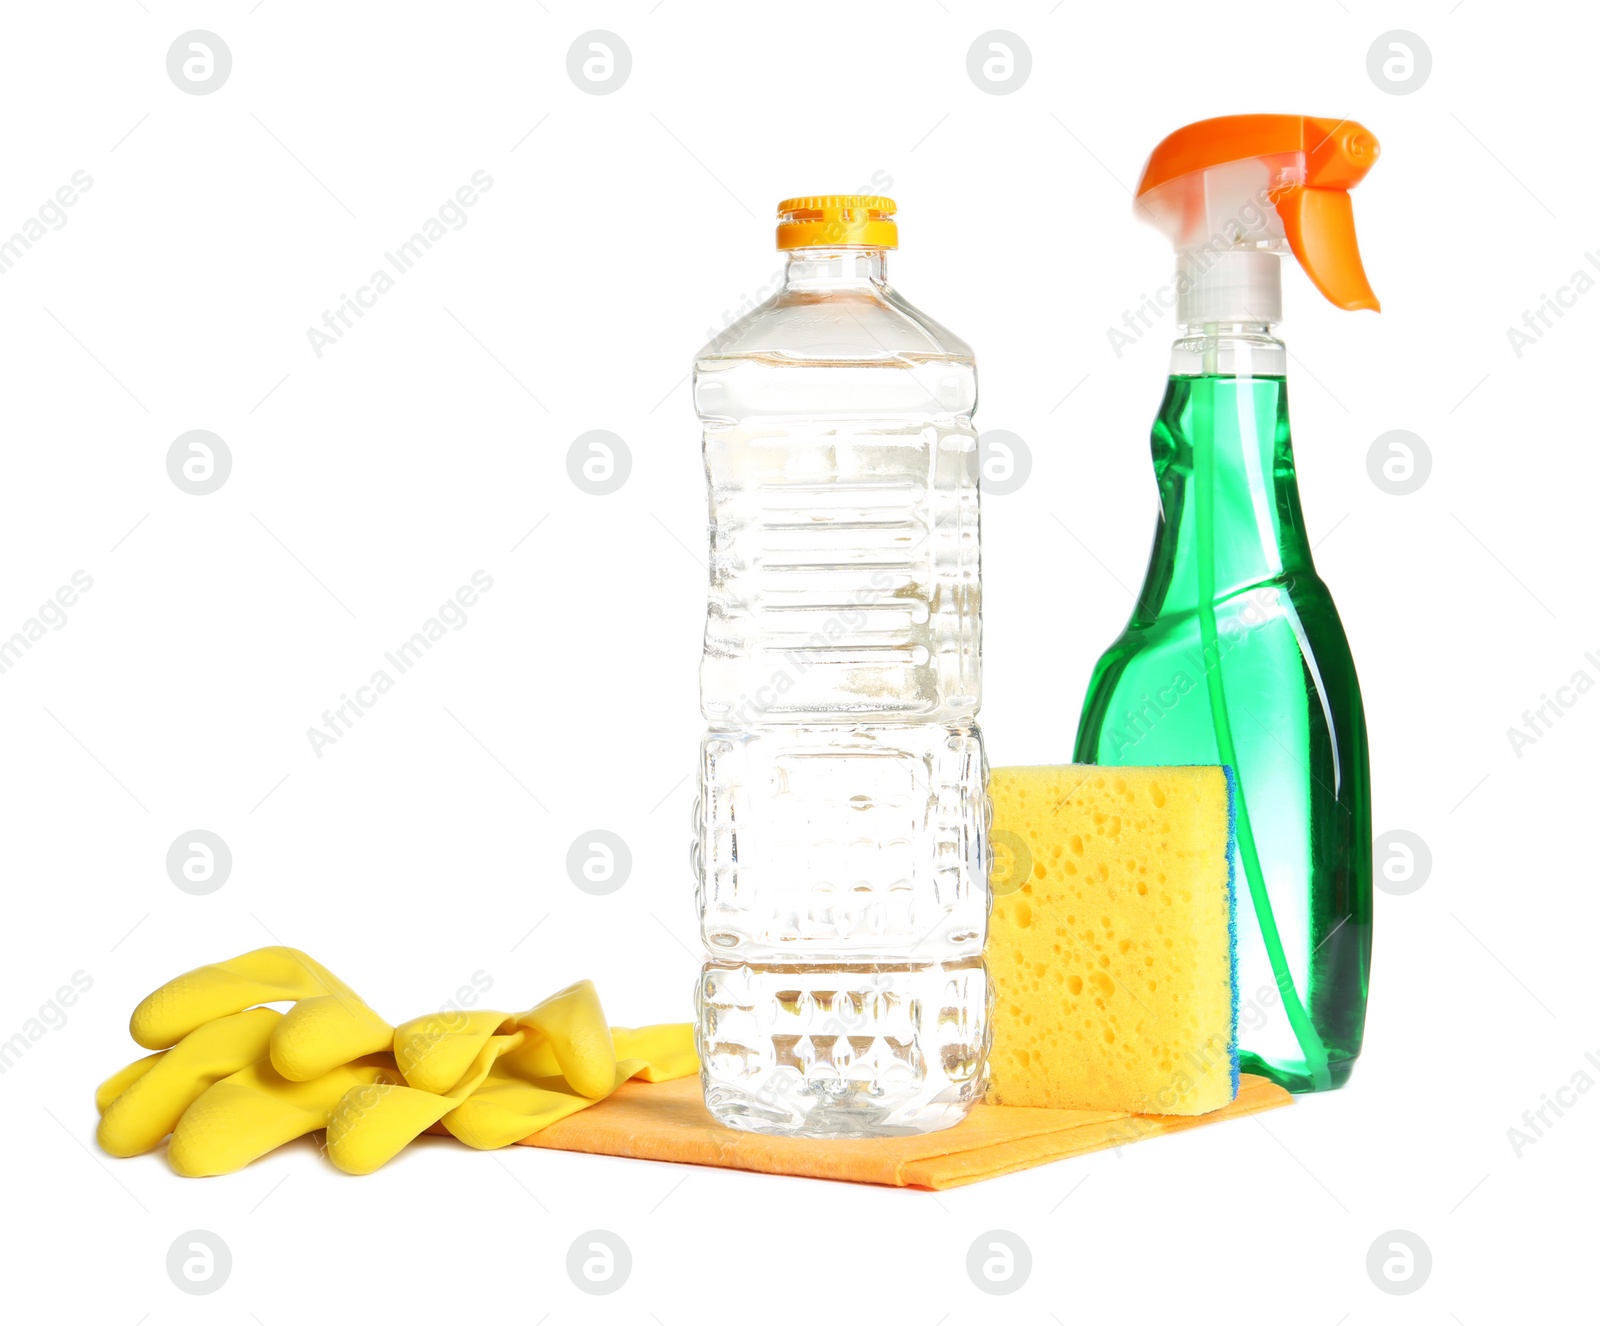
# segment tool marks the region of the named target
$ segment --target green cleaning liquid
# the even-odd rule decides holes
[[[1249,371],[1252,363],[1282,364],[1282,348],[1265,327],[1217,329],[1189,344],[1200,372],[1173,374],[1152,434],[1161,511],[1148,572],[1128,627],[1098,661],[1076,734],[1076,761],[1109,765],[1223,764],[1235,774],[1237,846],[1233,869],[1238,898],[1241,1067],[1299,1092],[1336,1088],[1346,1081],[1361,1048],[1368,987],[1372,915],[1369,765],[1364,716],[1355,668],[1334,602],[1314,568],[1297,489],[1283,375]],[[1221,362],[1234,373],[1203,371]]]

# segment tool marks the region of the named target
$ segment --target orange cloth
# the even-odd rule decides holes
[[[772,1173],[930,1189],[950,1188],[1064,1158],[1290,1104],[1293,1096],[1266,1079],[1245,1074],[1234,1103],[1202,1116],[1171,1116],[976,1105],[962,1123],[943,1131],[912,1137],[821,1142],[741,1132],[718,1125],[704,1107],[699,1080],[694,1076],[660,1084],[624,1083],[611,1096],[522,1140],[525,1146],[718,1166]]]

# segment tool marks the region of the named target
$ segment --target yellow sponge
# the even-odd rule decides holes
[[[1220,767],[1120,768],[1069,765],[994,769],[991,779],[994,904],[985,955],[996,995],[988,1099],[992,1104],[1188,1115],[1207,1113],[1232,1101],[1238,1090],[1236,919],[1231,873],[1232,782]]]

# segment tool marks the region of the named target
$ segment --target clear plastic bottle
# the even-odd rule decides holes
[[[819,1137],[883,1136],[935,1130],[956,1123],[985,1089],[990,995],[982,954],[988,910],[986,762],[975,718],[980,696],[979,510],[974,361],[967,345],[904,301],[887,283],[884,257],[896,238],[890,199],[831,195],[780,203],[778,240],[788,259],[779,291],[700,351],[693,374],[710,502],[710,585],[700,692],[706,720],[692,850],[707,961],[697,991],[699,1048],[707,1106],[722,1122],[741,1129]]]

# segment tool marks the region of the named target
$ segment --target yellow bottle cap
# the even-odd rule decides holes
[[[778,206],[777,249],[782,250],[837,247],[897,248],[896,204],[888,197],[864,195],[818,195],[785,199]]]

